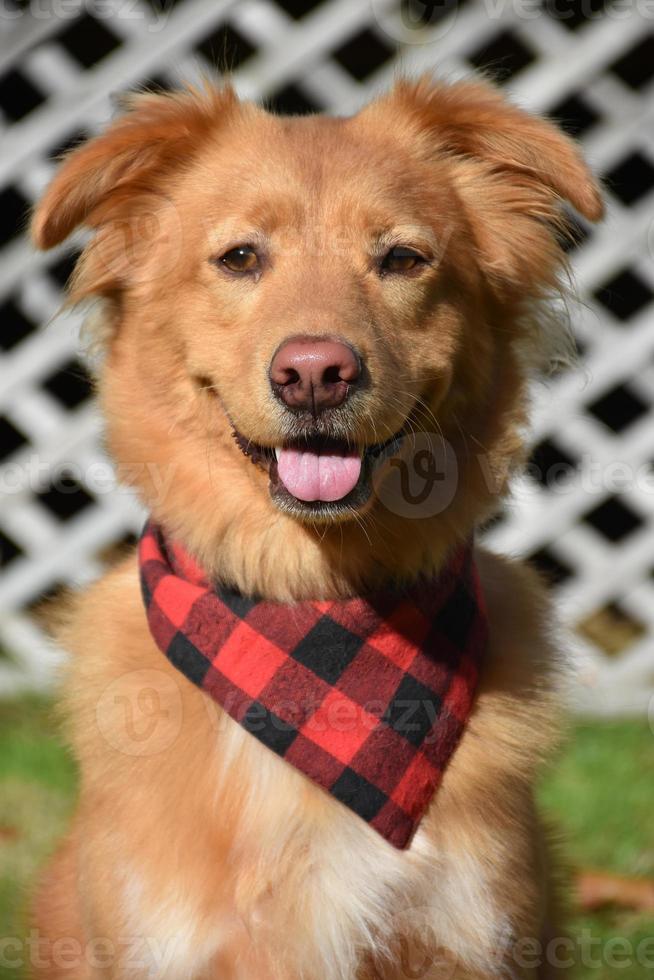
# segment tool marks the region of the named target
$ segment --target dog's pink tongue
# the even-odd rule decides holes
[[[278,476],[288,491],[297,498],[303,501],[334,501],[342,499],[355,487],[361,473],[361,458],[359,453],[353,452],[347,455],[330,453],[320,454],[314,452],[295,449],[281,449],[278,458]]]

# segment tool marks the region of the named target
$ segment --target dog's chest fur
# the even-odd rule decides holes
[[[118,907],[120,934],[148,937],[141,956],[156,977],[195,980],[212,977],[353,980],[373,953],[396,964],[401,956],[446,956],[442,971],[436,964],[424,977],[456,976],[452,965],[487,972],[514,936],[533,935],[539,930],[538,853],[529,788],[534,760],[549,739],[551,707],[541,664],[549,657],[544,641],[532,635],[524,645],[524,631],[538,602],[513,567],[484,556],[481,567],[491,614],[491,656],[475,713],[443,783],[408,852],[397,851],[366,824],[261,745],[169,666],[148,638],[132,569],[115,572],[109,589],[100,584],[69,628],[68,645],[80,655],[73,672],[70,697],[75,701],[74,742],[84,777],[86,822],[82,854],[83,881],[105,880],[107,886],[80,896],[90,911],[89,929],[98,933]],[[157,709],[150,745],[132,737],[144,685]],[[90,641],[99,615],[115,623],[116,603],[133,618],[133,631],[108,631],[101,651]],[[500,595],[511,596],[511,609],[504,608]],[[120,821],[116,819],[115,800],[121,800]]]
[[[137,852],[116,864],[116,883],[129,919],[138,932],[153,938],[152,954],[159,956],[156,975],[169,977],[225,976],[219,965],[225,959],[242,962],[234,976],[320,977],[326,980],[352,980],[367,952],[388,950],[389,958],[424,955],[427,949],[439,947],[481,967],[496,950],[507,924],[492,893],[483,857],[452,841],[446,849],[430,840],[427,831],[419,831],[410,854],[396,851],[347,811],[318,796],[322,791],[302,785],[302,778],[230,724],[239,756],[238,771],[245,780],[244,766],[256,766],[257,780],[247,788],[232,854],[217,855],[212,869],[212,855],[206,854],[207,870],[196,878],[183,873],[163,891],[155,882],[156,869],[141,862]],[[208,839],[197,825],[191,829],[196,852],[191,862],[198,870]],[[220,820],[220,794],[215,803],[216,818]],[[219,765],[218,782],[226,775]]]

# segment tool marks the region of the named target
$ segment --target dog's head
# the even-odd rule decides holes
[[[592,221],[602,213],[598,189],[574,145],[554,127],[507,104],[495,89],[478,81],[446,86],[426,80],[403,83],[352,118],[280,118],[237,100],[231,90],[136,96],[106,133],[70,153],[36,211],[33,226],[37,246],[50,249],[82,224],[95,231],[72,280],[71,298],[104,297],[108,344],[101,385],[111,444],[159,515],[179,528],[202,526],[205,539],[248,521],[259,530],[300,523],[306,534],[328,535],[330,524],[356,518],[373,528],[406,520],[406,514],[389,514],[380,498],[378,472],[419,433],[447,443],[457,464],[459,484],[445,519],[462,534],[487,506],[507,461],[515,455],[526,349],[543,343],[533,312],[556,288],[564,257],[560,242],[564,202]],[[173,474],[160,501],[149,463]]]

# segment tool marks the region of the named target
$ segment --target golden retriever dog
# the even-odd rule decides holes
[[[92,331],[103,352],[97,386],[111,452],[158,524],[212,582],[291,610],[299,603],[347,600],[434,579],[495,509],[523,455],[529,377],[562,338],[555,307],[565,269],[566,207],[594,222],[602,215],[600,191],[575,145],[552,124],[511,105],[486,81],[447,82],[406,79],[351,118],[281,117],[239,100],[229,87],[134,96],[106,132],[69,153],[35,212],[32,232],[38,248],[51,249],[82,225],[92,232],[70,284],[70,301],[98,300]],[[355,980],[534,978],[561,964],[554,880],[532,793],[540,762],[556,739],[560,663],[549,605],[528,568],[475,547],[489,633],[478,686],[463,734],[410,842],[398,848],[357,813],[256,738],[163,655],[148,625],[134,554],[71,603],[58,636],[72,656],[63,698],[82,783],[74,825],[39,883],[33,909],[39,944],[32,965],[34,977],[193,980]]]

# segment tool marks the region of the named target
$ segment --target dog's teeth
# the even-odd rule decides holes
[[[274,450],[276,459],[279,460],[279,459],[281,452],[281,448],[277,447],[275,447]]]

